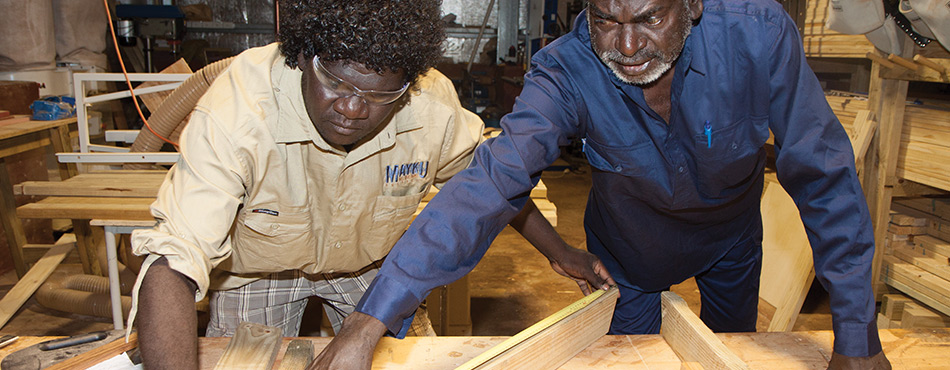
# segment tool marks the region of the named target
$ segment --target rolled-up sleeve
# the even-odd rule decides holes
[[[160,188],[156,201],[151,206],[151,212],[158,222],[155,228],[134,231],[132,235],[132,247],[135,254],[140,255],[152,254],[164,256],[168,261],[170,267],[193,280],[197,284],[196,301],[204,297],[210,284],[209,275],[211,270],[230,255],[231,249],[228,234],[245,191],[243,179],[246,171],[226,133],[204,112],[200,109],[193,113],[191,120],[181,136],[181,157],[169,172]]]
[[[777,27],[771,57],[771,90],[770,125],[775,136],[777,174],[780,182],[797,204],[814,253],[816,275],[830,295],[835,340],[834,351],[847,356],[866,356],[875,354],[881,350],[874,316],[875,304],[872,291],[871,272],[874,249],[873,231],[867,205],[855,169],[853,151],[846,133],[827,103],[816,77],[806,63],[800,39],[793,23],[789,20]]]

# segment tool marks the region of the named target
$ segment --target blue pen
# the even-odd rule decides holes
[[[707,139],[707,148],[711,148],[712,137],[711,130],[711,123],[707,120],[706,122],[705,120],[704,131],[705,135]]]

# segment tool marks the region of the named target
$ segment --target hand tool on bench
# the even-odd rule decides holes
[[[109,345],[117,341],[125,342],[125,330],[110,330],[112,331],[96,332],[43,342],[24,348],[9,355],[0,362],[0,370],[38,370],[57,366],[62,363],[72,360],[77,357],[83,357]],[[111,354],[111,358],[126,350],[124,350]]]

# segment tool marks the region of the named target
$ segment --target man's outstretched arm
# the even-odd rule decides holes
[[[169,267],[167,260],[163,257],[154,262],[147,270],[139,294],[139,311],[137,315],[140,348],[144,364],[150,369],[198,369],[197,348],[197,316],[194,304],[196,285],[193,281]]]

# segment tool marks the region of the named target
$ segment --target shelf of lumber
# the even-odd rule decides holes
[[[787,370],[824,369],[831,354],[833,338],[831,331],[801,331],[782,333],[727,333],[715,334],[720,340],[752,369]],[[376,349],[373,369],[452,369],[473,358],[486,349],[504,341],[508,337],[410,337],[402,340],[383,338]],[[588,369],[679,369],[684,365],[661,335],[642,335],[614,336],[608,335],[602,337],[561,366],[561,370]],[[888,329],[879,331],[884,351],[895,369],[943,369],[950,360],[950,329]],[[199,338],[200,369],[212,369],[227,345],[229,338]],[[320,337],[316,338],[283,338],[274,368],[279,368],[290,340],[301,339],[312,341],[315,353],[319,353],[332,338]],[[0,358],[18,350],[51,338],[47,337],[21,337],[18,341],[0,350]]]
[[[896,177],[941,189],[950,190],[950,110],[939,106],[907,104],[904,108],[904,115],[897,158]],[[868,109],[868,101],[866,97],[828,95],[826,98],[842,125],[850,132],[855,118],[859,111]]]

